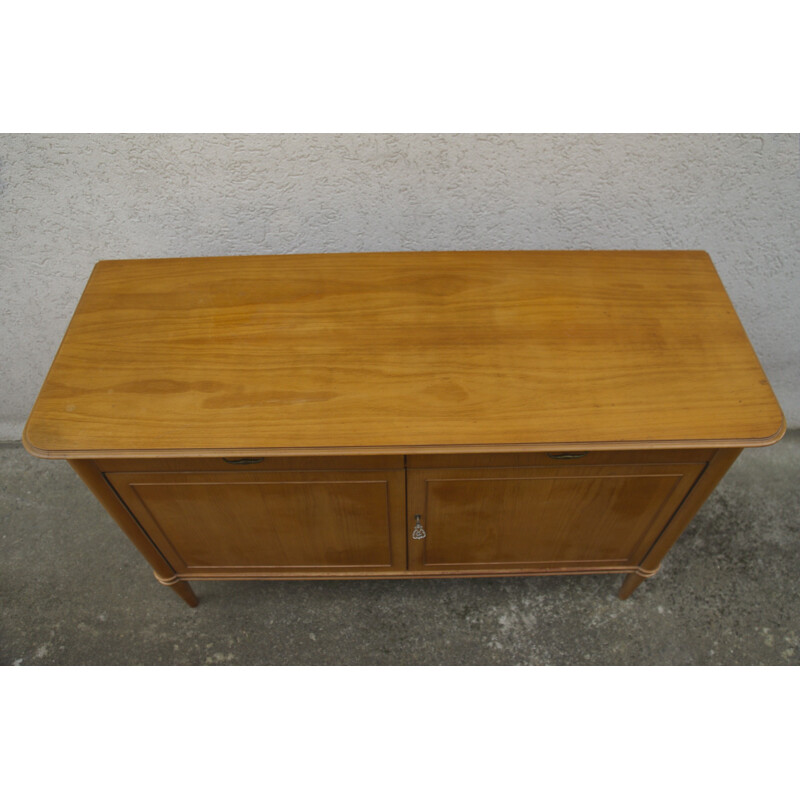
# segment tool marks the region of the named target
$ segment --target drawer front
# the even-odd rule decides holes
[[[405,569],[404,508],[404,475],[402,471],[249,472],[106,472],[106,478],[156,546],[181,575],[211,577],[222,574],[332,574],[354,570],[376,572]]]
[[[228,472],[232,473],[274,471],[377,470],[404,469],[404,459],[402,455],[360,456],[263,457],[262,456],[235,456],[167,458],[110,458],[98,459],[94,462],[103,473],[134,472]]]
[[[408,473],[409,566],[411,570],[453,572],[566,571],[570,569],[621,569],[639,564],[703,470],[704,463],[673,463],[525,468],[460,469],[410,469]],[[423,530],[414,532],[417,514]]]
[[[508,467],[542,467],[635,464],[701,463],[706,463],[712,458],[715,451],[711,449],[667,449],[590,451],[554,449],[546,452],[524,453],[455,454],[408,455],[406,467],[414,469]]]

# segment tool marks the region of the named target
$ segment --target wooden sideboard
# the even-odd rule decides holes
[[[66,459],[152,566],[158,579],[195,606],[189,579],[282,579],[624,573],[623,599],[658,569],[662,559],[743,448],[774,444],[786,430],[781,410],[710,259],[704,252],[480,251],[476,252],[376,253],[109,261],[96,264],[25,428],[23,443],[34,456]]]

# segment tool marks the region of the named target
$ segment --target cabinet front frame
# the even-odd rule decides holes
[[[661,532],[647,539],[647,549],[636,562],[624,565],[600,564],[532,564],[486,569],[474,564],[464,569],[429,567],[418,569],[412,549],[418,543],[410,537],[415,518],[409,508],[415,477],[431,469],[486,469],[520,467],[553,466],[562,453],[476,453],[314,457],[286,457],[266,458],[256,463],[241,463],[237,457],[226,460],[221,457],[121,458],[69,461],[77,472],[153,567],[160,582],[171,587],[192,605],[197,602],[185,580],[311,579],[408,578],[517,576],[551,574],[592,574],[629,573],[620,597],[626,597],[641,580],[657,571],[660,561],[741,451],[737,449],[697,449],[686,450],[591,451],[578,458],[574,453],[562,463],[589,465],[662,465],[674,470],[678,464],[698,465],[700,472]],[[393,565],[384,569],[294,569],[278,568],[234,570],[223,568],[185,571],[166,557],[150,536],[144,526],[112,486],[113,473],[145,471],[154,472],[284,472],[288,473],[336,471],[358,472],[363,479],[365,473],[376,472],[391,476]]]

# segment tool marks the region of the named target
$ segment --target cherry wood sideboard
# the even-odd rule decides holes
[[[106,261],[96,264],[28,420],[22,442],[37,457],[66,459],[151,565],[158,580],[196,606],[189,580],[435,577],[602,573],[623,573],[622,599],[657,571],[662,559],[743,448],[774,444],[786,430],[781,410],[708,254],[697,251],[451,251]]]

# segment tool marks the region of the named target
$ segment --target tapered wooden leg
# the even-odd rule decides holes
[[[199,601],[187,581],[178,581],[174,583],[168,584],[190,607],[196,607]]]
[[[646,578],[646,576],[635,573],[630,573],[627,576],[622,585],[618,594],[619,599],[626,600]]]

